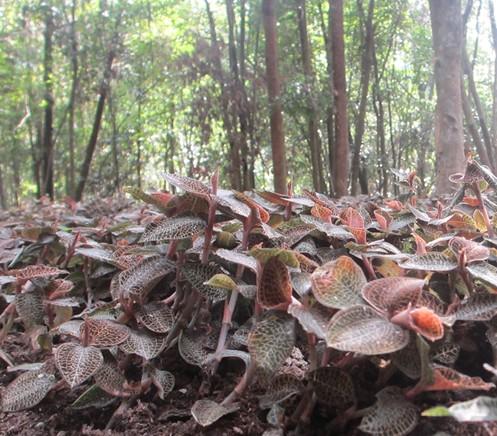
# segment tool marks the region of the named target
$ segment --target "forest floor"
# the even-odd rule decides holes
[[[264,386],[252,385],[239,400],[239,409],[222,417],[207,428],[200,426],[191,414],[192,405],[200,399],[208,398],[219,403],[229,394],[242,376],[244,367],[239,360],[225,359],[214,376],[209,376],[200,367],[186,363],[175,346],[167,349],[154,359],[157,368],[165,368],[175,376],[174,388],[164,399],[160,399],[155,388],[148,390],[121,415],[110,430],[104,430],[119,405],[119,399],[108,405],[75,410],[71,405],[88,387],[87,383],[79,383],[71,390],[66,382],[50,391],[46,397],[34,406],[25,410],[10,412],[0,411],[0,435],[53,436],[90,435],[209,435],[214,436],[249,435],[280,436],[287,434],[292,436],[341,434],[351,436],[364,434],[357,427],[360,416],[352,421],[339,433],[330,432],[328,425],[330,420],[322,406],[317,404],[312,413],[309,426],[290,427],[285,433],[269,423],[268,411],[259,407],[260,396],[267,391]],[[74,282],[77,295],[83,302],[85,295],[85,281],[82,276],[89,261],[75,255],[72,263],[64,262],[67,251],[67,230],[84,235],[86,245],[97,244],[99,248],[114,246],[114,254],[127,247],[125,239],[137,242],[136,234],[141,235],[146,224],[157,218],[158,212],[129,203],[123,204],[102,201],[98,204],[87,205],[85,215],[75,211],[75,205],[56,205],[46,204],[31,206],[9,213],[0,213],[0,265],[9,266],[9,270],[0,271],[0,279],[7,277],[13,263],[15,269],[36,264],[63,266],[72,273],[67,278]],[[16,322],[2,346],[2,350],[16,366],[50,360],[52,356],[51,345],[54,349],[63,341],[57,333],[52,337],[53,343],[44,350],[39,348],[34,350],[22,324]],[[496,422],[460,423],[448,418],[428,418],[420,415],[418,426],[410,434],[417,436],[434,435],[497,435]],[[491,360],[492,356],[484,340],[485,331],[480,324],[476,324],[469,335],[461,340],[462,351],[457,362],[458,369],[474,376],[488,376],[482,368],[482,363]],[[108,302],[111,278],[120,267],[92,260],[93,291]],[[356,392],[360,404],[371,404],[378,380],[378,368],[367,363],[354,381],[364,387]],[[445,404],[470,398],[474,395],[465,391],[452,393],[450,397],[447,392],[430,393],[430,397],[419,397],[415,405],[421,411],[440,403]],[[0,394],[3,398],[7,387],[20,373],[8,370],[5,362],[0,359]],[[294,410],[300,399],[299,394],[284,401],[285,410]],[[393,382],[402,388],[412,386],[412,382],[399,375],[392,378]],[[4,310],[9,301],[5,295],[0,300],[0,313]],[[77,317],[82,309],[75,309],[68,318]],[[118,264],[126,259],[112,258]],[[0,288],[7,282],[0,281]],[[128,252],[129,257],[137,252]]]

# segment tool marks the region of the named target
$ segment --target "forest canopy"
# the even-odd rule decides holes
[[[436,29],[443,39],[445,30],[427,1],[342,1],[162,0],[21,0],[0,5],[2,24],[0,47],[0,81],[3,98],[0,121],[0,203],[4,209],[32,196],[72,197],[113,195],[125,186],[170,189],[161,176],[169,171],[205,180],[219,165],[221,180],[237,190],[273,188],[273,167],[282,183],[291,180],[296,191],[307,188],[334,195],[380,193],[385,196],[398,194],[394,172],[415,170],[425,194],[436,188],[436,60]],[[494,169],[497,135],[496,80],[497,63],[495,53],[497,34],[492,0],[453,2],[461,19],[458,42],[460,73],[451,83],[458,89],[462,127],[458,139],[484,163]],[[274,139],[285,147],[274,157]],[[280,123],[280,137],[274,137],[274,122]]]

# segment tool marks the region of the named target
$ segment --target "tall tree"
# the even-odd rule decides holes
[[[335,137],[333,167],[332,175],[335,194],[338,197],[346,195],[348,191],[349,161],[349,149],[346,84],[345,63],[344,32],[343,21],[343,0],[329,0],[329,6],[331,9],[331,41],[333,57],[333,80],[335,99]]]
[[[351,194],[356,195],[358,190],[358,186],[360,171],[360,162],[361,148],[365,127],[365,121],[370,78],[373,61],[373,46],[374,42],[373,23],[374,0],[369,0],[367,17],[364,17],[362,0],[358,0],[357,5],[360,12],[361,40],[361,64],[360,87],[360,97],[358,113],[355,125],[354,145],[352,163],[351,188]],[[362,192],[364,195],[368,192]]]
[[[305,81],[305,90],[307,97],[308,129],[307,133],[311,157],[311,169],[314,189],[319,192],[325,191],[325,183],[323,173],[323,166],[321,158],[321,139],[319,135],[319,115],[315,92],[315,77],[312,62],[312,55],[307,26],[306,0],[296,0],[298,24],[301,48],[302,61]]]
[[[213,74],[220,86],[222,115],[223,123],[227,135],[230,148],[230,182],[233,189],[241,190],[241,173],[240,148],[236,136],[235,127],[233,124],[230,112],[230,97],[222,64],[221,52],[218,41],[217,34],[213,12],[211,11],[209,0],[205,0],[206,11],[208,16],[210,33],[213,68]]]
[[[53,171],[54,152],[53,148],[54,144],[53,139],[53,108],[54,104],[53,87],[53,40],[54,26],[52,9],[50,4],[44,4],[44,19],[45,23],[44,38],[44,73],[43,78],[45,90],[44,91],[44,120],[42,150],[42,168],[41,195],[48,194],[52,200],[54,197]]]
[[[262,0],[262,10],[265,39],[266,77],[270,109],[270,121],[274,187],[275,191],[281,193],[286,193],[287,189],[287,164],[286,159],[282,109],[280,97],[280,86],[281,88],[278,66],[277,33],[277,23],[275,7],[276,5],[276,0]]]
[[[462,29],[461,0],[429,0],[434,55],[435,59],[434,68],[437,96],[435,120],[436,174],[435,190],[437,194],[449,193],[452,188],[448,177],[454,173],[463,171],[465,166],[464,145],[462,114],[461,83],[463,38]]]
[[[115,28],[110,48],[106,58],[99,90],[99,94],[91,133],[86,148],[84,159],[82,163],[78,183],[75,194],[75,201],[81,201],[89,173],[91,164],[96,146],[101,125],[107,96],[109,91],[113,62],[116,55],[119,34],[118,34],[121,17],[120,10],[116,19]]]

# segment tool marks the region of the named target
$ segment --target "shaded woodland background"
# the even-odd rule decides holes
[[[449,190],[445,175],[464,167],[463,147],[473,150],[482,162],[493,169],[497,160],[497,33],[493,1],[415,0],[286,0],[119,0],[22,0],[1,2],[0,81],[2,96],[0,123],[0,207],[17,206],[24,198],[45,195],[55,197],[110,196],[125,186],[168,188],[160,175],[164,172],[174,172],[205,180],[219,164],[223,183],[239,190],[274,188],[283,192],[289,177],[297,191],[304,187],[335,195],[380,193],[385,196],[398,194],[391,169],[416,170],[426,194],[436,187],[439,194]],[[451,98],[444,104],[456,113],[444,116],[443,107],[436,108],[437,95]],[[439,161],[448,163],[436,168],[436,144],[444,149]],[[449,131],[456,131],[456,137],[443,137]],[[455,130],[442,121],[455,122]]]

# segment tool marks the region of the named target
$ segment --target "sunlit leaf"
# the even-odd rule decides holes
[[[277,257],[281,262],[290,267],[297,268],[299,267],[299,262],[295,254],[292,250],[289,250],[277,248],[265,248],[255,247],[250,250],[250,254],[258,260],[263,264],[267,263],[271,258]]]
[[[409,343],[409,332],[401,327],[393,324],[378,314],[370,306],[355,306],[338,312],[333,318],[328,326],[326,337],[326,342],[329,347],[344,351],[348,351],[355,352],[367,355],[373,355],[390,353],[404,348]]]
[[[313,294],[320,303],[327,307],[336,308],[347,308],[363,302],[361,295],[361,290],[367,281],[361,268],[348,256],[341,256],[337,260],[329,262],[316,269],[312,274],[311,278]]]
[[[459,422],[472,422],[497,421],[497,398],[485,396],[480,396],[470,400],[457,403],[450,406],[451,407],[438,406],[425,410],[422,414],[423,416],[434,417],[450,416],[454,418]]]
[[[371,305],[378,310],[388,313],[393,313],[406,307],[411,303],[415,304],[418,299],[425,282],[421,279],[406,277],[386,277],[369,282],[362,287],[362,297]]]
[[[425,254],[419,255],[415,255],[408,259],[398,264],[402,267],[406,269],[421,270],[439,272],[448,272],[453,270],[457,268],[457,262],[451,259],[443,253],[435,252],[430,252]]]
[[[210,278],[205,284],[209,286],[211,286],[228,290],[234,290],[237,286],[237,285],[231,277],[225,274],[216,274]]]

